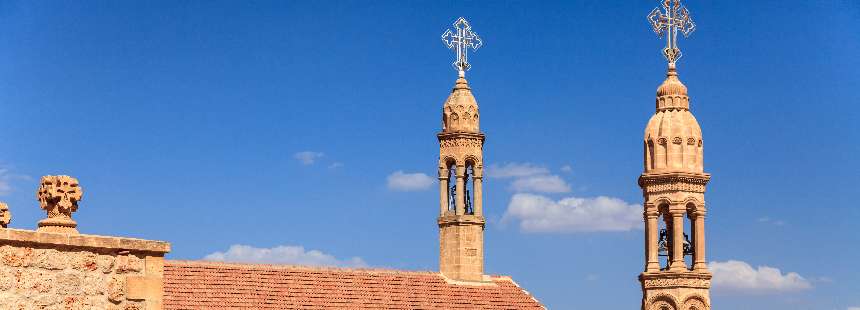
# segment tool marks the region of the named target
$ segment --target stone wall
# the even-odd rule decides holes
[[[464,281],[484,281],[483,266],[483,232],[485,221],[483,217],[471,215],[447,215],[439,218],[440,236],[440,272],[450,279]]]
[[[0,310],[17,309],[161,309],[163,266],[163,256],[171,249],[167,242],[88,235],[74,235],[11,229],[0,229]]]

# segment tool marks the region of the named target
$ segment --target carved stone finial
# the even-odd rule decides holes
[[[78,203],[82,198],[82,189],[79,185],[78,180],[72,177],[64,175],[57,176],[42,176],[39,189],[37,193],[37,199],[39,200],[41,209],[46,210],[48,218],[39,221],[37,231],[74,234],[78,233],[76,228],[77,224],[71,217],[72,213],[78,210]]]
[[[2,202],[0,202],[0,227],[5,228],[7,228],[8,225],[11,221],[11,213],[7,204]]]

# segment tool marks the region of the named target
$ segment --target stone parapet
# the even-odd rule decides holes
[[[44,232],[14,229],[0,229],[0,298],[2,305],[14,309],[162,309],[164,255],[171,250],[168,242],[115,237]]]
[[[171,250],[169,242],[130,238],[93,235],[75,235],[40,232],[28,230],[14,229],[0,229],[0,245],[34,245],[44,247],[60,247],[115,251],[128,251],[134,253],[159,254],[162,256]]]

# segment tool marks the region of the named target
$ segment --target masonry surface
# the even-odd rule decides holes
[[[170,245],[165,242],[126,238],[41,232],[13,229],[0,229],[0,310],[13,309],[161,309],[164,254],[170,250]]]

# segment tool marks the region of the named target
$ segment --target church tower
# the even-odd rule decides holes
[[[440,198],[440,214],[437,220],[440,231],[440,272],[449,279],[460,281],[483,281],[483,234],[485,223],[482,211],[482,187],[483,165],[482,150],[485,137],[479,128],[479,111],[477,103],[465,78],[465,71],[470,68],[466,56],[469,48],[475,50],[481,46],[481,40],[472,30],[467,21],[461,17],[454,24],[455,29],[446,31],[442,38],[445,44],[456,51],[457,59],[453,64],[458,73],[458,77],[451,93],[442,107],[442,130],[437,135],[440,147],[438,167]]]
[[[695,28],[686,8],[681,6],[680,0],[663,0],[663,10],[655,9],[648,17],[656,33],[667,36],[667,47],[662,51],[669,62],[667,76],[656,92],[656,112],[648,122],[644,136],[644,171],[638,182],[644,197],[645,243],[645,270],[639,277],[643,289],[642,310],[710,310],[710,299],[709,294],[711,275],[706,264],[705,221],[706,210],[704,197],[705,189],[710,177],[703,169],[703,142],[701,128],[689,109],[689,98],[686,86],[678,78],[676,62],[682,54],[677,46],[677,36],[679,31],[687,37]]]

